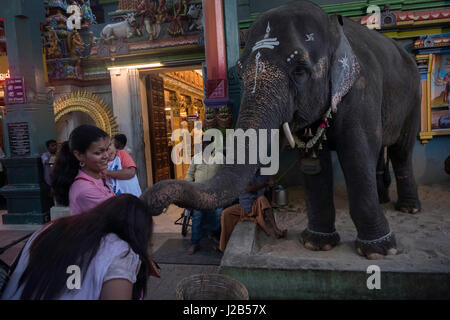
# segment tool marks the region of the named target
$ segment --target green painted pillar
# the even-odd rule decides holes
[[[239,30],[237,8],[237,0],[226,0],[223,5],[224,16],[225,26],[224,24],[225,32],[226,49],[228,84],[228,92],[229,98],[232,102],[233,128],[235,124],[238,116],[240,106],[241,94],[241,84],[235,70],[235,66],[240,56],[240,51]]]
[[[3,127],[7,158],[3,160],[7,173],[8,185],[0,189],[0,193],[7,199],[7,207],[8,213],[2,216],[3,224],[42,224],[49,220],[49,206],[48,189],[43,180],[42,167],[40,156],[46,150],[45,141],[56,137],[52,97],[47,92],[45,85],[40,24],[45,22],[45,12],[43,1],[9,0],[0,7],[0,16],[4,18],[8,57],[11,79],[19,79],[23,84],[26,99],[21,102],[8,100],[6,87],[5,94],[6,114]]]

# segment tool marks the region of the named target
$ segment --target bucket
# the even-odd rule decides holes
[[[275,203],[279,206],[286,206],[288,203],[288,198],[287,189],[280,185],[278,185],[275,189]]]
[[[196,274],[183,279],[177,284],[176,293],[177,300],[249,300],[248,292],[245,286],[238,281],[228,276],[220,274]]]

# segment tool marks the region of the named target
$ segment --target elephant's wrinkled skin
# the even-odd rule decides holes
[[[316,175],[305,175],[309,224],[299,238],[307,248],[314,250],[329,250],[339,242],[339,236],[335,229],[335,214],[330,150],[336,150],[345,177],[349,199],[350,214],[357,230],[356,248],[358,253],[372,259],[396,253],[396,241],[379,204],[378,192],[384,195],[382,200],[386,201],[386,192],[383,193],[383,147],[387,148],[396,175],[398,196],[397,208],[414,214],[421,208],[412,171],[412,150],[418,130],[421,98],[418,73],[415,63],[405,50],[389,38],[340,16],[328,16],[317,6],[309,2],[299,1],[265,12],[250,28],[246,47],[236,67],[243,81],[243,94],[237,128],[250,128],[281,129],[284,122],[288,122],[293,134],[300,137],[306,127],[316,128],[331,105],[335,111],[326,132],[327,140],[319,154],[322,171]],[[182,181],[164,181],[147,190],[144,197],[158,215],[168,203],[201,209],[220,207],[229,203],[238,196],[257,169],[259,165],[224,165],[217,175],[206,183],[196,185]],[[377,193],[377,173],[379,178],[379,189]]]

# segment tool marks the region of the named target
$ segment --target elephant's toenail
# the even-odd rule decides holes
[[[367,259],[372,260],[379,260],[384,258],[384,256],[380,254],[376,253],[372,253],[367,255]]]
[[[411,214],[417,214],[419,211],[419,209],[415,208],[413,208],[411,212]]]
[[[398,252],[396,248],[392,248],[387,251],[387,255],[396,255],[397,253]]]
[[[322,250],[327,251],[331,250],[332,248],[333,247],[329,244],[327,244],[323,246],[322,249]]]
[[[364,255],[361,249],[359,248],[356,249],[357,253],[361,256],[365,256]]]
[[[304,244],[305,248],[306,248],[310,250],[316,251],[317,249],[312,243],[308,242],[307,242]]]
[[[401,211],[405,213],[409,213],[409,210],[406,208],[400,208],[400,212]]]

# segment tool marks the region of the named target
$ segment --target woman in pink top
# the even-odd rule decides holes
[[[63,144],[59,153],[57,159],[52,175],[52,185],[55,191],[55,197],[58,204],[69,206],[71,214],[74,215],[87,211],[107,199],[114,196],[114,193],[105,181],[104,172],[107,168],[108,164],[108,156],[107,151],[110,144],[110,139],[107,133],[97,127],[88,125],[81,125],[73,130],[70,135],[69,140]]]

